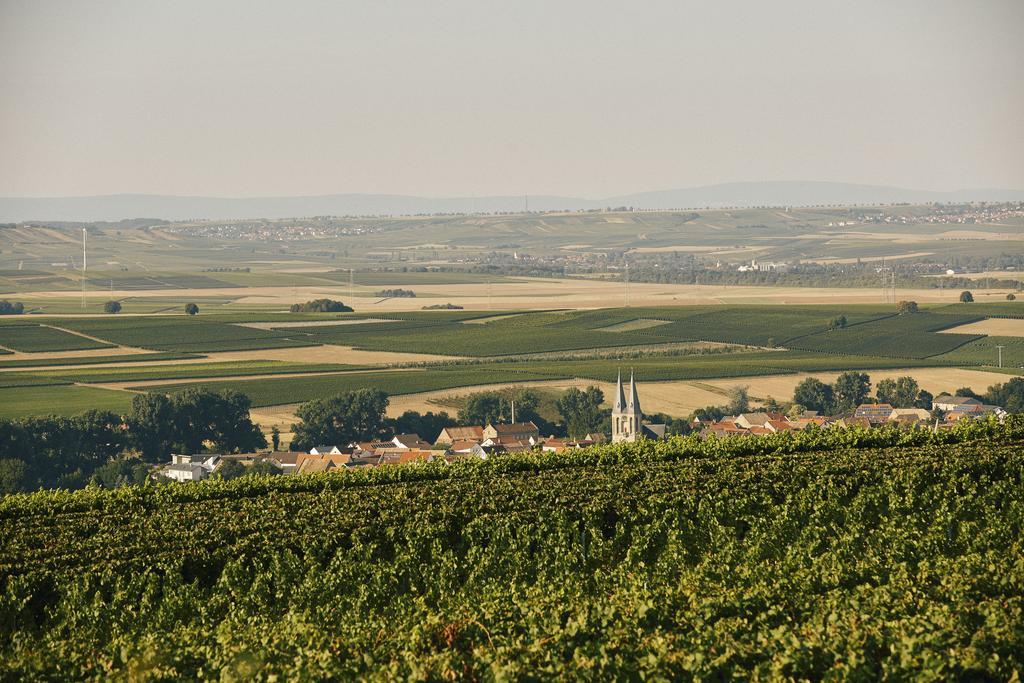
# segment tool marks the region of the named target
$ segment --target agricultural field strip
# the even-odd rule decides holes
[[[714,307],[607,309],[539,315],[502,316],[470,326],[457,318],[420,317],[401,323],[368,323],[306,330],[307,338],[321,343],[344,345],[362,349],[401,352],[438,352],[469,356],[502,356],[620,346],[638,346],[697,341],[776,347],[783,346],[821,352],[914,358],[941,354],[980,337],[976,335],[937,335],[936,331],[981,318],[977,315],[959,314],[934,315],[926,313],[897,317],[891,309],[881,310],[850,307],[845,329],[826,331],[833,314],[825,307],[761,307]],[[668,321],[652,327],[636,327],[637,322],[648,320]],[[608,329],[621,331],[609,336]]]
[[[134,318],[128,324],[119,319],[61,319],[60,324],[72,330],[111,341],[119,345],[169,351],[200,352],[309,346],[316,343],[303,339],[293,339],[289,333],[255,329],[213,320],[198,320],[181,316]]]
[[[0,346],[16,351],[28,353],[37,352],[69,351],[105,348],[114,346],[107,342],[95,339],[87,335],[77,334],[73,331],[64,330],[54,325],[43,325],[37,324],[7,325],[0,326]]]
[[[854,369],[873,369],[944,366],[948,363],[926,360],[832,356],[821,354],[782,351],[744,354],[712,354],[674,358],[574,361],[506,362],[433,365],[420,368],[408,368],[408,372],[351,372],[328,375],[314,374],[296,378],[228,379],[207,383],[173,383],[132,387],[128,388],[169,394],[192,386],[204,386],[215,389],[231,389],[249,395],[255,407],[291,404],[359,388],[377,388],[391,395],[403,395],[497,383],[544,381],[575,378],[613,383],[619,371],[633,370],[645,381],[662,381],[740,377]]]
[[[27,368],[48,368],[52,366],[83,366],[105,364],[128,364],[161,361],[195,360],[206,357],[199,354],[189,354],[169,352],[127,354],[104,356],[85,356],[79,357],[0,360],[0,371]]]
[[[128,409],[133,393],[83,385],[57,385],[47,384],[0,388],[0,418],[22,418],[54,414],[69,416],[81,414],[89,410],[112,410],[122,414]]]
[[[99,384],[181,379],[247,376],[263,376],[279,374],[328,374],[370,370],[373,366],[332,363],[311,363],[249,360],[188,364],[173,364],[153,366],[133,366],[129,367],[36,371],[34,376],[58,379],[76,383]]]

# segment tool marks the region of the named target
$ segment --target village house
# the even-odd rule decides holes
[[[198,454],[194,455],[182,454],[172,454],[172,460],[170,464],[166,465],[159,470],[160,475],[179,482],[204,480],[209,477],[219,464],[221,458],[220,454]]]
[[[452,444],[465,441],[481,442],[484,438],[483,432],[484,428],[480,426],[455,426],[443,428],[435,441],[435,445],[442,444]]]
[[[343,452],[338,446],[320,445],[322,446],[315,446],[308,452],[313,455],[337,455]]]
[[[887,403],[878,403],[876,404],[860,404],[855,410],[854,417],[867,419],[870,424],[880,424],[888,421],[893,410],[893,406]]]
[[[540,435],[538,427],[531,421],[522,423],[498,424],[489,424],[482,429],[482,438],[484,442],[491,440],[497,443],[516,441],[530,443],[531,439],[535,441],[539,440]]]

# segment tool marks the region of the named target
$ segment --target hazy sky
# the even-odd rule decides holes
[[[1024,0],[772,0],[685,2],[522,1],[240,0],[0,0],[0,195],[73,195],[129,192],[237,196],[370,192],[437,196],[544,193],[592,197],[741,180],[833,180],[943,190],[977,187],[1024,188]]]

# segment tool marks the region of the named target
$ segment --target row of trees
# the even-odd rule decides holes
[[[266,446],[265,438],[249,416],[250,400],[243,394],[228,390],[218,392],[194,387],[174,395],[148,394],[134,396],[129,414],[124,416],[108,411],[91,411],[75,417],[52,416],[0,421],[0,492],[59,487],[79,488],[91,482],[101,485],[144,481],[150,464],[167,461],[172,453],[198,453],[206,449],[220,453],[250,451]]]
[[[363,389],[305,403],[295,412],[300,421],[293,427],[292,447],[297,450],[306,450],[320,444],[338,445],[356,441],[371,440],[397,433],[414,433],[431,442],[435,441],[443,428],[455,425],[482,425],[512,421],[513,402],[516,422],[533,421],[543,435],[553,434],[581,438],[589,433],[610,431],[610,410],[601,407],[605,396],[599,388],[591,386],[585,389],[571,388],[555,401],[554,408],[562,419],[552,423],[541,414],[541,396],[532,390],[476,392],[468,397],[454,419],[446,412],[425,412],[407,411],[397,418],[387,418],[388,396],[379,390]]]
[[[104,303],[104,312],[110,314],[118,314],[122,309],[122,304],[116,300],[111,300]],[[187,315],[192,316],[199,313],[199,307],[194,303],[188,303],[184,306],[184,310]]]
[[[812,377],[804,380],[798,384],[794,392],[793,404],[808,410],[813,410],[823,414],[834,415],[851,413],[859,405],[867,401],[871,391],[871,382],[868,373],[853,371],[841,373],[831,385]],[[875,388],[878,402],[887,403],[899,408],[918,408],[931,409],[932,395],[928,392],[920,389],[914,377],[907,376],[896,379],[882,379]]]
[[[0,301],[0,315],[19,315],[24,313],[24,306],[22,302],[11,302],[5,299]]]
[[[350,312],[354,309],[340,301],[323,298],[300,303],[290,305],[290,312],[311,312],[318,313],[341,312]]]

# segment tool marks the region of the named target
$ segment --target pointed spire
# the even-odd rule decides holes
[[[619,370],[617,382],[615,402],[613,411],[616,413],[622,413],[625,408],[625,399],[621,375],[621,370]]]
[[[633,372],[631,369],[630,378],[630,394],[628,407],[631,414],[641,415],[641,413],[639,400],[637,391],[636,382],[634,378]]]

